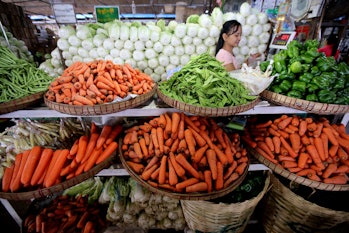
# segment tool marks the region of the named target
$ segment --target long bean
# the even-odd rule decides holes
[[[16,99],[47,90],[50,83],[52,82],[53,78],[49,76],[46,72],[36,67],[34,63],[31,63],[23,59],[17,58],[7,47],[0,46],[0,103],[1,103]]]

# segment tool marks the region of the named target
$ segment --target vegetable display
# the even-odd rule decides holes
[[[47,73],[40,69],[36,68],[35,64],[27,61],[18,57],[6,47],[0,46],[0,75],[1,73],[0,86],[1,89],[0,94],[0,103],[8,102],[8,101],[24,97],[41,92],[46,91],[52,79]]]
[[[39,232],[79,232],[83,233],[92,232],[100,232],[106,228],[106,223],[105,214],[98,203],[88,204],[87,197],[80,196],[76,197],[58,196],[36,213],[29,214],[24,220],[23,227],[24,232],[30,233]]]
[[[0,178],[2,177],[4,168],[11,166],[11,165],[15,160],[16,155],[37,145],[55,148],[66,148],[71,146],[71,141],[84,134],[87,127],[84,122],[76,118],[61,118],[58,120],[52,120],[48,122],[45,120],[37,120],[22,118],[24,119],[14,119],[10,121],[14,123],[14,125],[7,127],[0,135],[0,160],[1,164],[0,173]]]
[[[302,44],[295,40],[289,43],[286,50],[282,50],[274,55],[273,72],[278,74],[278,77],[276,77],[269,88],[271,91],[291,97],[317,102],[324,103],[347,105],[349,104],[349,67],[345,62],[336,63],[334,57],[327,57],[323,54],[318,52],[317,49],[319,42],[315,40],[309,40]],[[269,61],[265,61],[263,67],[264,69]]]
[[[39,146],[35,146],[16,155],[14,163],[5,169],[2,179],[2,192],[16,192],[36,188],[47,188],[64,181],[70,179],[90,170],[94,166],[102,162],[111,156],[116,151],[118,144],[114,140],[122,130],[122,125],[116,125],[110,130],[106,131],[105,128],[112,128],[106,124],[100,131],[96,126],[91,127],[90,136],[84,135],[80,136],[69,149],[55,149]]]
[[[143,180],[154,187],[172,192],[183,193],[208,193],[221,190],[230,186],[244,173],[248,166],[248,159],[246,149],[240,147],[239,135],[236,133],[229,135],[212,119],[199,116],[190,116],[186,115],[182,112],[175,112],[170,115],[170,113],[165,113],[148,121],[140,125],[136,125],[126,130],[123,138],[122,147],[122,152],[128,167],[134,171]]]
[[[151,77],[130,66],[128,63],[122,65],[116,64],[109,60],[96,60],[86,63],[80,62],[76,62],[66,69],[64,71],[62,75],[54,79],[50,85],[45,95],[48,100],[60,103],[75,105],[94,105],[108,103],[115,101],[118,98],[123,98],[131,94],[142,95],[152,90],[155,84]]]
[[[214,57],[207,53],[204,53],[191,58],[189,62],[171,76],[170,79],[159,83],[159,90],[167,96],[180,101],[193,105],[208,107],[221,107],[243,105],[257,98],[256,96],[252,96],[242,83],[242,82],[236,79],[232,78],[219,61]]]
[[[295,115],[291,116],[287,115],[283,115],[278,118],[261,123],[250,121],[242,138],[243,142],[254,148],[256,152],[273,163],[279,165],[283,168],[297,175],[302,176],[315,181],[332,184],[345,184],[348,182],[349,164],[349,135],[346,133],[344,124],[331,124],[327,118],[321,118],[317,120],[310,117],[303,118]]]
[[[189,16],[186,22],[179,23],[174,20],[169,21],[167,25],[165,19],[160,19],[154,22],[140,23],[142,22],[126,22],[118,20],[103,24],[99,23],[89,23],[79,25],[75,28],[69,25],[60,27],[58,31],[59,38],[57,42],[57,48],[51,52],[52,59],[48,59],[39,66],[55,78],[63,72],[63,64],[70,67],[75,61],[88,62],[101,59],[110,60],[117,64],[129,63],[133,67],[139,68],[143,72],[151,76],[155,82],[166,80],[168,72],[186,64],[192,55],[197,55],[207,52],[214,55],[216,45],[223,23],[228,20],[237,19],[243,26],[243,33],[239,48],[233,50],[238,62],[242,64],[250,55],[258,52],[263,53],[265,52],[270,35],[270,31],[271,25],[268,21],[267,15],[256,11],[250,7],[248,11],[249,15],[242,16],[239,12],[231,12],[223,13],[220,8],[216,7],[212,11],[211,15],[204,14]],[[62,52],[62,59],[59,51],[60,49]],[[252,18],[252,20],[245,20],[248,18]]]

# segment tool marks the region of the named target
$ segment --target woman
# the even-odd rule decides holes
[[[216,48],[216,59],[222,62],[227,71],[231,71],[233,70],[240,69],[240,65],[233,54],[233,48],[238,46],[241,39],[242,33],[242,27],[240,23],[235,20],[231,20],[224,23],[220,33]],[[258,53],[253,55],[250,58],[254,59],[260,56]]]
[[[339,56],[339,52],[338,47],[339,41],[337,36],[332,34],[327,38],[326,43],[326,45],[321,48],[318,49],[318,52],[323,53],[327,56],[326,57],[332,56],[336,59],[334,60],[338,60]]]

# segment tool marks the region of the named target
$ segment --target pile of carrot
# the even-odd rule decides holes
[[[45,95],[48,100],[60,103],[75,105],[92,105],[108,103],[113,101],[118,97],[123,98],[130,94],[135,94],[142,95],[152,90],[155,85],[155,83],[150,76],[133,67],[129,63],[121,64],[115,64],[109,60],[96,60],[86,63],[78,61],[64,70],[63,74],[52,81]]]
[[[88,197],[79,195],[78,197],[60,196],[56,198],[49,204],[43,208],[37,213],[30,213],[24,220],[23,227],[25,232],[31,233],[58,232],[77,232],[86,233],[99,232],[105,228],[107,224],[106,222],[105,215],[97,203],[92,205],[88,204]]]
[[[348,176],[349,170],[349,136],[346,132],[344,124],[332,124],[324,117],[317,119],[310,117],[302,117],[295,115],[287,115],[285,114],[273,120],[269,120],[265,122],[258,122],[251,120],[245,130],[242,141],[254,149],[258,153],[273,163],[281,166],[285,169],[300,176],[324,183],[337,184],[346,184],[349,180]]]
[[[164,113],[145,122],[127,129],[123,138],[122,145],[122,152],[128,167],[134,171],[137,175],[151,186],[173,192],[182,193],[208,193],[226,188],[233,184],[248,168],[248,161],[247,152],[245,148],[240,147],[240,136],[236,133],[229,135],[211,118],[199,116],[191,116],[187,115],[182,112],[174,112],[172,113]]]
[[[84,135],[80,136],[69,149],[57,149],[47,148],[39,146],[35,146],[16,155],[14,163],[5,169],[2,181],[2,192],[16,192],[23,190],[35,188],[50,187],[88,171],[96,165],[102,162],[111,156],[116,151],[118,144],[114,139],[122,132],[122,125],[117,125],[113,126],[105,125],[100,130],[93,122],[91,126],[90,136]]]

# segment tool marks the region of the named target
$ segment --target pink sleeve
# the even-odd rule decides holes
[[[223,64],[223,65],[232,64],[236,63],[235,62],[235,60],[233,56],[227,52],[223,51],[225,50],[221,50],[217,53],[216,58],[216,59],[224,63]]]

